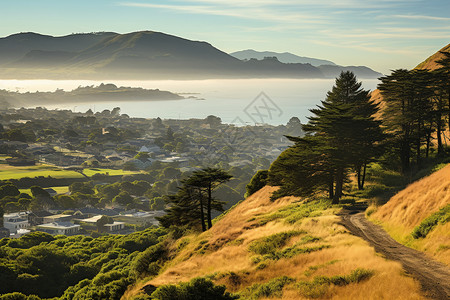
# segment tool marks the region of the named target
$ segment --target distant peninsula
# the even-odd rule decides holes
[[[91,86],[79,87],[71,91],[66,91],[59,89],[53,92],[29,92],[23,93],[4,90],[0,90],[0,100],[2,106],[15,107],[35,105],[54,104],[85,102],[118,101],[149,101],[176,100],[187,99],[178,94],[167,91],[163,91],[158,89],[147,89],[132,87],[118,87],[112,83],[105,84],[103,83],[98,86]]]

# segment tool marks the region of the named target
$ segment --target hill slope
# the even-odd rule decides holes
[[[426,219],[446,206],[450,205],[450,165],[447,166],[431,175],[412,184],[392,197],[387,203],[379,208],[371,217],[376,220],[382,223],[385,229],[397,240],[419,250],[423,251],[447,264],[450,264],[450,229],[449,214],[437,223],[424,238],[414,238],[412,234],[415,228],[418,228]]]
[[[325,202],[306,202],[294,197],[285,197],[272,202],[269,195],[277,189],[273,187],[264,187],[225,215],[207,232],[185,236],[172,246],[175,256],[157,276],[134,286],[125,293],[123,299],[131,299],[145,290],[151,292],[157,286],[172,283],[184,282],[199,276],[208,276],[217,284],[224,284],[229,291],[241,294],[243,299],[307,299],[312,297],[340,299],[367,299],[367,295],[374,295],[381,299],[422,299],[417,282],[403,275],[399,264],[382,258],[363,240],[352,235],[340,224],[340,218],[334,214],[340,209],[330,206]],[[336,280],[358,273],[365,275],[355,282],[345,278],[347,283],[338,284]],[[334,276],[335,284],[315,278],[319,275]]]
[[[434,54],[429,57],[424,61],[418,65],[415,69],[425,69],[434,70],[439,68],[440,66],[437,62],[438,60],[442,58],[442,54],[439,52],[450,52],[450,44],[447,45]],[[371,94],[371,99],[375,101],[377,103],[382,103],[383,99],[383,98],[378,89],[375,89]],[[381,107],[383,107],[383,104],[381,104]]]

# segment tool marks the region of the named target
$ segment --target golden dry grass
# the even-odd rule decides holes
[[[410,235],[413,229],[420,224],[423,220],[443,207],[450,204],[450,164],[442,169],[410,185],[406,188],[398,193],[371,215],[371,219],[381,224],[388,233],[395,239],[400,242],[423,252],[450,266],[450,223],[442,224],[437,225],[425,238],[417,239],[413,239]]]
[[[441,67],[441,65],[440,65],[436,62],[444,57],[445,56],[439,52],[450,52],[450,44],[447,45],[421,63],[415,68],[418,69],[426,69],[433,70],[437,69]]]
[[[298,281],[309,281],[319,275],[331,276],[348,274],[357,268],[374,270],[374,276],[363,282],[342,287],[331,286],[323,297],[337,299],[423,299],[417,282],[403,273],[400,264],[385,259],[376,253],[365,241],[350,234],[339,222],[340,218],[334,214],[338,209],[328,209],[320,216],[306,218],[291,225],[282,220],[272,221],[262,225],[257,220],[263,216],[294,203],[302,204],[299,198],[286,197],[271,203],[270,196],[275,189],[267,186],[244,201],[214,225],[212,229],[204,233],[188,235],[189,243],[164,269],[158,276],[138,284],[128,290],[122,299],[132,299],[134,295],[139,294],[142,287],[147,284],[158,286],[165,284],[184,282],[196,277],[216,274],[213,277],[216,284],[225,284],[229,291],[241,293],[254,284],[267,282],[281,276],[289,276]],[[300,247],[327,245],[331,247],[314,252],[299,254],[292,257],[264,261],[264,269],[251,260],[256,255],[249,250],[249,245],[256,240],[278,233],[301,229],[305,234],[320,238],[319,241],[308,242]],[[288,284],[283,290],[283,299],[303,299],[295,284]],[[292,238],[283,249],[291,246],[302,239],[302,235]],[[309,274],[304,272],[310,270]],[[320,266],[316,268],[309,267]]]
[[[398,193],[393,197],[384,205],[379,208],[372,216],[376,219],[410,230],[419,225],[422,220],[446,205],[450,203],[450,164],[442,169],[410,185],[406,188]]]

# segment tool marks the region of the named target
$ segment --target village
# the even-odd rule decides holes
[[[90,110],[84,113],[76,113],[66,110],[48,110],[44,108],[28,109],[7,109],[1,115],[0,161],[2,168],[0,172],[1,185],[13,185],[20,193],[6,194],[0,201],[4,212],[3,227],[0,231],[0,236],[17,238],[32,231],[40,231],[55,235],[73,235],[126,234],[152,226],[158,226],[157,217],[164,215],[164,196],[176,192],[181,180],[196,170],[208,166],[218,166],[229,171],[234,178],[215,195],[226,202],[229,208],[243,198],[246,186],[255,172],[260,169],[267,169],[272,161],[285,149],[291,145],[285,135],[302,135],[302,126],[298,118],[292,118],[287,125],[275,126],[264,124],[253,126],[240,126],[222,123],[219,117],[209,116],[205,119],[171,120],[132,118],[120,113],[120,108],[95,113]],[[44,191],[34,195],[31,188],[37,186]],[[109,194],[101,190],[113,189]]]

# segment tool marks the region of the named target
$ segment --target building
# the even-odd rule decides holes
[[[36,230],[39,231],[48,233],[54,235],[74,235],[78,234],[81,226],[79,225],[68,222],[55,222],[51,223],[48,223],[36,226]]]
[[[123,222],[116,222],[116,221],[112,224],[105,224],[104,227],[107,233],[108,232],[116,232],[124,229],[125,227],[125,223]]]
[[[43,223],[64,222],[68,222],[72,217],[71,215],[59,214],[55,214],[57,215],[52,215],[43,217]]]
[[[114,217],[113,216],[114,220],[126,223],[127,224],[131,224],[141,226],[149,226],[153,225],[158,226],[160,222],[156,220],[156,217],[164,216],[165,212],[163,211],[152,211],[150,212],[137,212],[125,214]]]
[[[4,214],[4,227],[8,229],[9,230],[11,234],[15,234],[20,229],[26,229],[30,227],[30,225],[28,219],[28,214],[25,212],[20,212],[18,213]]]

